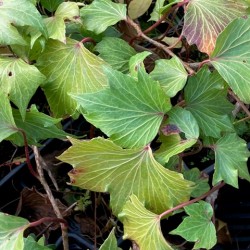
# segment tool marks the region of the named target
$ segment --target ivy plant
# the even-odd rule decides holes
[[[187,215],[169,234],[175,234],[192,243],[194,249],[211,249],[216,243],[216,230],[213,219],[214,213],[213,206],[205,198],[226,184],[238,188],[238,177],[250,181],[247,165],[249,154],[246,144],[249,138],[243,134],[238,135],[237,125],[250,119],[248,107],[250,103],[250,30],[249,1],[239,0],[171,0],[167,1],[159,0],[113,0],[74,1],[50,0],[0,0],[0,141],[7,140],[18,146],[39,146],[42,141],[49,138],[67,139],[73,145],[57,158],[73,167],[69,173],[71,185],[85,190],[110,193],[110,210],[124,226],[124,238],[131,240],[141,250],[161,249],[165,250],[178,249],[173,243],[166,240],[161,230],[161,221],[181,211]],[[0,213],[0,245],[2,250],[52,249],[30,236],[26,238],[22,234],[28,227],[37,225],[20,217]],[[207,178],[203,178],[198,166],[190,171],[185,164],[185,155],[198,154],[203,147],[214,151],[215,163],[210,186]],[[96,138],[79,139],[63,131],[61,122],[66,119],[76,119],[82,115],[87,123],[101,131]],[[118,249],[114,228],[100,249]],[[43,90],[48,107],[47,111],[33,103],[38,90]],[[244,114],[239,121],[236,114],[238,106]]]

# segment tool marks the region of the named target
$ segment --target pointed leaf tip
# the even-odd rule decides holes
[[[110,68],[103,69],[104,70],[109,82],[110,88],[94,93],[89,93],[77,96],[77,101],[83,109],[83,114],[86,119],[105,133],[116,143],[125,148],[136,148],[144,146],[151,142],[155,137],[165,114],[171,107],[170,100],[158,84],[151,79],[143,70],[138,70],[138,82],[132,77],[121,73]]]
[[[239,18],[230,23],[225,29],[218,37],[215,48],[211,56],[211,63],[232,89],[237,96],[245,103],[249,104],[250,102],[250,52],[249,48],[250,44],[250,17],[246,18]]]
[[[213,214],[213,210],[212,206],[208,203],[204,201],[200,201],[199,203],[195,203],[188,206],[184,207],[185,211],[189,216],[185,218],[179,226],[174,230],[169,233],[179,235],[188,241],[195,242],[194,249],[201,249],[199,248],[211,249],[217,242],[215,226],[211,220]]]
[[[249,152],[246,145],[246,142],[235,134],[229,134],[224,136],[218,140],[214,146],[215,156],[215,172],[213,176],[213,186],[223,180],[224,182],[233,186],[237,188],[238,186],[238,177],[240,177],[250,181],[250,176],[248,171],[247,162],[249,156]]]
[[[84,141],[74,140],[74,144],[59,157],[60,160],[70,164],[74,167],[73,173],[69,173],[74,183],[71,184],[79,187],[99,192],[109,192],[111,205],[113,212],[117,215],[121,210],[126,201],[132,193],[137,195],[141,201],[145,201],[146,207],[156,212],[162,212],[169,208],[189,199],[193,183],[185,180],[181,174],[168,170],[162,166],[154,159],[150,148],[128,149],[123,149],[109,140],[101,138],[96,138],[89,141]]]
[[[158,250],[173,250],[169,243],[165,240],[162,234],[160,226],[160,220],[158,215],[151,212],[147,210],[139,200],[136,195],[131,195],[130,198],[123,207],[123,211],[118,215],[123,223],[124,227],[124,233],[126,237],[136,242],[140,249],[147,250],[157,249]]]

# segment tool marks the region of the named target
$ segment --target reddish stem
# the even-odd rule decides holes
[[[52,222],[62,223],[67,227],[68,225],[66,220],[58,218],[47,217],[43,217],[45,218],[42,218],[36,221],[32,222],[29,223],[29,227],[35,227],[43,223],[47,222],[51,223]]]
[[[209,60],[211,59],[207,59],[203,61],[199,64],[198,69],[199,70],[204,64],[212,62]]]
[[[29,153],[27,138],[25,131],[22,129],[18,128],[18,131],[22,134],[24,141],[25,153],[27,165],[31,174],[38,179],[39,179],[39,176],[38,175],[34,170],[30,160]]]
[[[163,15],[160,19],[151,26],[142,32],[145,34],[146,34],[150,32],[162,23],[171,12],[180,7],[184,5],[188,2],[190,1],[184,1],[182,2],[181,2],[177,4],[170,9],[164,14]]]
[[[96,42],[93,38],[89,37],[85,37],[87,38],[83,38],[80,42],[84,44],[85,43],[90,42],[94,44],[95,46],[96,44]]]
[[[177,206],[166,211],[159,215],[158,218],[160,219],[165,216],[171,213],[188,205],[192,204],[205,198],[217,190],[218,190],[224,186],[226,184],[223,182],[222,181],[219,185],[215,186],[210,190],[204,194],[199,197],[196,198],[186,202],[182,203]]]

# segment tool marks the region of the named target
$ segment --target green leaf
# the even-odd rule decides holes
[[[77,18],[80,14],[79,8],[77,4],[73,2],[62,2],[58,7],[54,15],[54,16],[44,19],[48,32],[49,36],[49,38],[61,41],[61,42],[66,43],[66,35],[65,37],[66,28],[65,21],[66,19],[72,21],[77,21]]]
[[[129,15],[131,19],[135,19],[143,15],[149,8],[152,3],[152,0],[131,0],[128,7],[128,15]]]
[[[24,246],[23,250],[32,250],[30,249],[35,250],[51,250],[51,248],[46,247],[48,246],[40,245],[38,241],[37,243],[34,238],[31,236],[26,237],[28,238],[24,238]]]
[[[164,163],[168,162],[171,157],[180,153],[195,144],[199,136],[199,128],[197,123],[191,112],[190,112],[179,107],[174,107],[176,108],[172,108],[168,114],[169,116],[167,123],[162,129],[163,135],[160,136],[160,140],[162,144],[159,149],[155,151],[155,156],[157,160]],[[185,139],[182,139],[179,135],[182,131],[185,135]]]
[[[100,250],[121,250],[121,248],[117,247],[117,240],[115,236],[115,228],[113,228],[108,237],[104,242],[99,249]]]
[[[130,148],[144,146],[152,141],[155,137],[165,114],[171,107],[170,101],[161,88],[156,82],[152,81],[149,77],[143,70],[139,70],[138,75],[138,83],[134,78],[108,68],[106,68],[105,71],[109,81],[110,88],[96,93],[90,93],[79,95],[72,95],[84,109],[84,117],[96,127],[100,128],[105,133],[115,142],[125,148]]]
[[[163,14],[164,14],[169,11],[170,8],[175,4],[182,2],[184,0],[170,0],[168,1],[169,3],[161,8],[160,9],[160,13]]]
[[[199,50],[208,54],[211,54],[215,46],[215,43],[218,36],[231,21],[238,17],[245,15],[246,13],[247,6],[240,1],[228,0],[211,0],[207,1],[201,0],[191,0],[187,6],[186,11],[184,18],[184,25],[182,33],[186,38],[189,44],[196,44]],[[237,38],[238,36],[234,34],[230,35]]]
[[[215,245],[217,240],[216,237],[216,230],[214,225],[211,219],[213,214],[213,210],[212,206],[204,201],[199,201],[199,203],[195,203],[188,206],[184,207],[185,211],[189,216],[185,218],[181,224],[174,230],[169,233],[176,234],[182,236],[185,240],[195,242],[194,249],[201,249],[199,248],[211,249]]]
[[[220,34],[217,40],[215,49],[211,56],[211,62],[213,66],[217,69],[220,74],[225,80],[240,99],[244,102],[250,104],[250,53],[249,49],[250,43],[250,32],[249,28],[250,24],[250,19],[249,17],[245,19],[240,18],[235,20],[227,26],[225,30]]]
[[[44,75],[43,76],[36,67],[25,62],[21,59],[13,58],[0,58],[0,90],[4,91],[5,93],[9,95],[10,100],[19,108],[22,118],[25,119],[25,115],[27,107],[32,96],[33,96],[37,89],[46,79]]]
[[[78,94],[97,91],[107,86],[107,80],[103,70],[103,66],[106,63],[89,51],[80,43],[74,40],[68,39],[66,44],[56,41],[51,40],[47,43],[45,51],[38,59],[37,66],[46,77],[47,75],[47,82],[43,86],[44,91],[54,116],[57,117],[61,117],[74,114],[76,110],[77,105],[76,101],[68,94],[71,93]]]
[[[155,151],[154,155],[155,155],[156,160],[162,164],[168,163],[171,157],[177,155],[182,152],[188,148],[189,148],[195,144],[196,140],[194,139],[187,140],[183,140],[179,135],[172,135],[165,137],[161,136],[160,139],[160,140],[162,143],[159,149]]]
[[[154,69],[150,74],[154,80],[158,80],[165,92],[168,96],[173,97],[183,88],[187,80],[188,75],[183,65],[178,57],[173,57],[173,58],[169,60],[165,59],[161,59],[156,61],[156,65]]]
[[[78,187],[99,192],[110,192],[110,204],[114,214],[117,215],[121,210],[131,194],[137,195],[140,200],[144,202],[146,207],[152,211],[159,213],[189,199],[189,195],[192,189],[192,183],[183,179],[181,174],[166,169],[155,160],[149,146],[137,149],[123,149],[109,140],[101,138],[96,138],[89,141],[80,141],[75,139],[71,139],[73,146],[58,157],[62,161],[70,164],[75,168],[69,173],[71,180],[71,184]]]
[[[143,51],[145,52],[138,53],[130,58],[129,62],[129,66],[130,74],[131,76],[137,78],[139,68],[145,69],[144,64],[143,62],[145,58],[149,56],[152,53],[148,51]]]
[[[0,104],[1,108],[0,117],[0,142],[8,137],[13,134],[17,132],[15,123],[13,117],[11,107],[9,100],[5,94],[1,91],[0,92]]]
[[[191,194],[191,196],[195,198],[200,196],[208,191],[209,191],[210,187],[208,183],[208,176],[201,172],[200,172],[198,168],[192,168],[191,170],[185,171],[183,173],[185,179],[193,182],[196,184]]]
[[[161,12],[161,8],[163,7],[165,0],[156,0],[156,1],[153,11],[150,15],[151,16],[149,20],[150,21],[158,21],[162,16]]]
[[[136,52],[133,48],[133,47],[129,46],[128,43],[123,40],[119,38],[111,37],[106,37],[100,42],[99,42],[95,48],[95,50],[99,52],[102,59],[111,65],[113,69],[121,71],[123,73],[128,73],[129,69],[129,59],[136,54]]]
[[[41,16],[38,11],[32,3],[28,0],[2,0],[0,7],[0,44],[5,45],[20,44],[25,45],[26,43],[25,41],[19,33],[15,26],[25,26],[25,25],[33,27],[37,29],[46,36],[47,32]]]
[[[24,246],[23,235],[24,230],[28,227],[29,223],[26,219],[19,217],[14,216],[3,213],[0,212],[0,249],[3,250],[23,250]]]
[[[33,145],[37,145],[39,141],[44,140],[50,138],[56,138],[61,139],[65,138],[68,134],[63,131],[64,130],[58,128],[56,125],[60,123],[61,119],[55,119],[38,111],[35,107],[36,106],[32,106],[30,110],[30,111],[27,112],[26,116],[25,121],[23,121],[20,114],[18,110],[13,109],[13,116],[17,127],[24,130],[26,134],[28,142],[28,144]],[[16,133],[7,139],[13,141],[16,145],[20,146],[24,146],[24,141],[23,137],[21,133]]]
[[[217,138],[220,137],[220,133],[223,131],[233,132],[234,130],[232,123],[229,117],[233,108],[232,104],[227,100],[227,90],[225,86],[225,83],[218,73],[219,72],[215,72],[211,73],[207,67],[203,67],[196,75],[189,78],[188,83],[184,91],[187,108],[192,114],[196,119],[201,130],[205,136],[209,136]]]
[[[151,250],[155,249],[160,250],[174,250],[165,240],[163,235],[162,235],[159,216],[147,210],[134,194],[132,194],[124,206],[123,211],[119,215],[119,219],[123,222],[124,228],[124,237],[129,239],[135,241],[141,250]]]
[[[40,0],[41,3],[43,7],[47,9],[47,10],[51,12],[55,11],[58,7],[63,1],[64,0]]]
[[[213,185],[215,185],[222,180],[226,183],[238,188],[238,176],[247,180],[250,181],[250,178],[247,166],[247,161],[249,156],[250,156],[246,146],[246,142],[235,134],[228,134],[219,139],[214,146],[215,156],[215,171],[213,177]]]
[[[168,120],[168,124],[173,124],[177,126],[179,130],[185,133],[186,140],[187,139],[198,139],[199,135],[199,128],[197,123],[192,113],[179,107],[174,107],[168,113],[169,117]]]
[[[81,9],[80,13],[83,20],[83,23],[86,28],[87,29],[94,32],[98,34],[101,33],[106,30],[109,26],[113,25],[122,20],[126,20],[126,5],[124,4],[114,3],[110,0],[94,0],[91,4]]]

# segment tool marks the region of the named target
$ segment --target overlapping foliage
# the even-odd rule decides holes
[[[212,182],[213,186],[223,182],[238,188],[238,176],[250,181],[246,163],[249,156],[245,140],[238,136],[234,124],[236,118],[232,114],[235,102],[241,105],[250,104],[250,18],[247,11],[250,2],[245,1],[217,0],[205,1],[201,0],[153,1],[136,0],[128,1],[99,0],[71,2],[58,1],[2,0],[0,6],[0,141],[8,140],[19,146],[24,145],[22,133],[26,133],[29,145],[38,145],[40,141],[49,138],[66,139],[67,134],[61,129],[60,121],[69,117],[75,118],[81,115],[91,124],[101,130],[106,139],[100,137],[89,140],[69,139],[73,145],[58,158],[62,161],[71,164],[73,169],[69,174],[72,185],[93,191],[110,193],[110,208],[123,224],[125,237],[135,242],[141,250],[162,249],[176,249],[173,245],[165,240],[160,227],[161,213],[202,194],[210,189],[206,178],[202,180],[198,169],[188,170],[183,169],[182,155],[187,151],[191,152],[200,144],[213,150],[215,155],[215,166]],[[194,249],[201,248],[211,249],[216,243],[216,229],[211,220],[213,210],[210,204],[200,201],[184,208],[188,216],[172,233],[180,235],[186,240],[194,243]],[[153,32],[147,36],[141,32],[140,22],[147,26],[141,18],[152,6],[151,20],[154,24],[161,17],[163,22],[171,11],[185,8],[184,21],[180,26],[183,30],[179,34],[186,39],[180,49],[199,52],[202,56],[196,58],[195,63],[174,46],[167,48],[164,42],[158,42],[161,33],[152,41]],[[0,214],[1,230],[0,245],[2,250],[17,249],[49,249],[31,238],[23,238],[23,231],[29,226],[29,222],[21,218]],[[42,89],[48,102],[50,115],[32,104],[31,100],[38,89]],[[113,231],[100,249],[118,249]],[[145,44],[138,36],[152,45]],[[11,223],[5,224],[6,217]],[[87,42],[94,42],[92,46]]]

